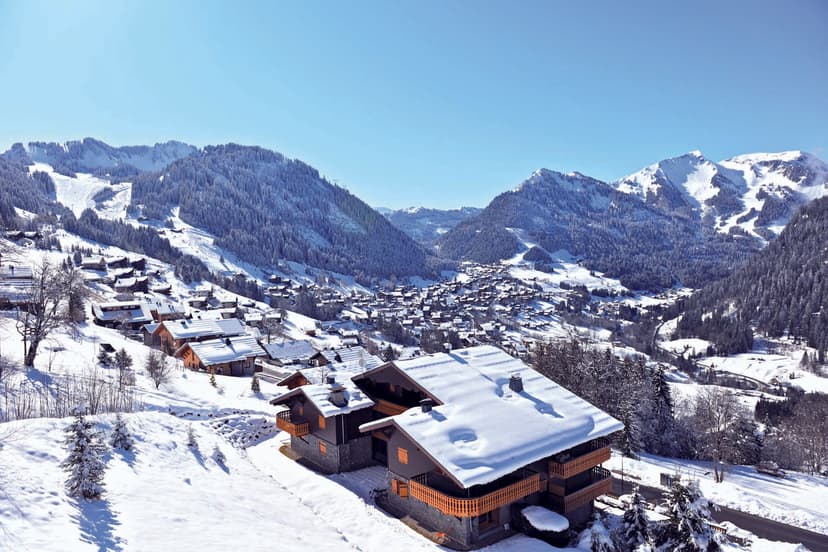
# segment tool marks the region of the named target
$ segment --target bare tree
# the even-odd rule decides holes
[[[84,282],[75,269],[66,270],[58,266],[53,265],[45,258],[41,265],[33,270],[33,280],[32,285],[25,298],[25,306],[17,311],[16,329],[22,337],[24,352],[24,366],[33,367],[39,345],[55,330],[73,321],[73,314],[69,307],[70,298],[84,295]]]
[[[172,374],[172,367],[167,361],[167,359],[163,353],[156,351],[150,351],[145,366],[149,376],[155,385],[157,390],[161,384],[169,382]]]
[[[723,481],[725,461],[730,455],[729,447],[732,441],[730,433],[731,429],[731,423],[741,414],[743,409],[732,392],[713,387],[706,387],[699,392],[695,404],[694,420],[697,425],[704,451],[713,462],[714,479],[717,483]]]

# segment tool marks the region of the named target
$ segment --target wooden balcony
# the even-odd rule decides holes
[[[443,514],[466,518],[478,516],[521,499],[527,496],[542,490],[545,482],[541,481],[539,473],[477,498],[459,498],[450,496],[430,487],[425,484],[425,476],[420,476],[413,478],[409,481],[410,496],[438,509]]]
[[[373,409],[378,412],[387,416],[392,416],[400,414],[407,410],[411,407],[406,407],[386,400],[380,399],[376,399]]]
[[[297,420],[292,419],[291,413],[288,409],[277,414],[276,421],[277,428],[295,437],[300,437],[309,434],[309,425],[307,421],[296,419]]]
[[[611,450],[609,445],[593,450],[564,462],[549,461],[549,471],[550,477],[567,478],[588,470],[605,462],[610,460],[611,456]]]
[[[568,513],[585,505],[599,496],[610,492],[612,485],[612,479],[609,471],[600,467],[596,467],[591,470],[589,484],[582,488],[565,495],[565,489],[560,485],[550,482],[548,488],[552,502],[564,513]]]

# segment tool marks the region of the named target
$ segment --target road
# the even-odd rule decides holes
[[[718,522],[728,521],[764,539],[793,543],[801,543],[813,552],[823,552],[828,551],[828,536],[806,530],[725,507],[720,506],[718,511],[711,511],[713,519]],[[640,486],[640,492],[649,502],[658,502],[662,500],[663,490],[658,488],[644,486]],[[621,495],[621,479],[613,478],[613,493]],[[623,492],[630,493],[632,482],[627,481]]]

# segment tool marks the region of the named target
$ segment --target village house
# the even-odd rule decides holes
[[[254,336],[240,335],[241,336],[227,337],[203,341],[187,342],[176,351],[174,356],[182,359],[185,367],[197,371],[209,371],[220,375],[241,376],[253,375],[255,368],[255,360],[266,355]]]
[[[149,305],[142,301],[137,300],[133,301],[118,301],[102,303],[93,303],[91,307],[93,316],[94,323],[101,326],[112,328],[137,329],[153,321],[153,317]]]
[[[189,342],[202,341],[224,337],[231,337],[247,334],[246,329],[243,323],[237,319],[195,319],[185,320],[167,320],[160,323],[154,330],[152,335],[157,337],[158,342],[163,350],[173,352],[177,350],[185,343]]]
[[[267,354],[267,362],[276,366],[281,367],[292,365],[308,366],[311,357],[317,353],[309,341],[301,340],[285,340],[280,342],[268,343],[261,343]]]
[[[18,265],[11,263],[0,266],[0,308],[6,309],[27,304],[31,293],[33,282],[33,273],[31,267]]]

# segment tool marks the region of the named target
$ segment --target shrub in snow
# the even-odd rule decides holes
[[[211,386],[216,387],[217,387],[217,384],[215,376],[215,372],[213,368],[210,368],[210,376],[209,381]]]
[[[97,359],[99,364],[104,367],[109,367],[112,362],[112,357],[108,352],[104,350],[100,350]]]
[[[226,458],[224,454],[218,446],[219,445],[215,445],[211,456],[214,461],[219,465],[224,466],[226,462]]]
[[[623,540],[633,549],[643,544],[649,544],[650,538],[649,522],[646,516],[645,501],[639,490],[639,486],[634,486],[631,500],[627,505],[623,517],[624,522],[623,529]]]
[[[607,528],[604,524],[600,517],[596,517],[596,519],[585,533],[587,544],[592,552],[615,552],[617,548]],[[582,540],[582,546],[584,544]]]
[[[69,474],[65,485],[69,496],[82,497],[88,500],[99,498],[103,491],[103,481],[105,465],[101,457],[105,448],[98,432],[94,430],[94,424],[86,420],[83,415],[85,408],[76,407],[73,411],[75,418],[65,429],[66,436],[64,441],[69,453],[66,459],[61,463],[61,467]]]
[[[254,375],[251,382],[251,390],[255,393],[259,393],[260,391],[260,386],[258,378],[256,375]]]
[[[189,424],[187,432],[187,446],[197,450],[198,448],[198,444],[195,433],[193,429],[192,424]]]
[[[671,550],[678,552],[712,552],[720,549],[718,539],[709,524],[711,520],[708,502],[700,492],[697,482],[691,481],[686,485],[676,479],[668,492],[666,503],[669,518],[664,535],[664,544]]]
[[[134,440],[127,428],[125,422],[120,414],[116,414],[116,421],[109,442],[110,446],[114,449],[119,449],[127,451],[133,450],[134,446]]]

